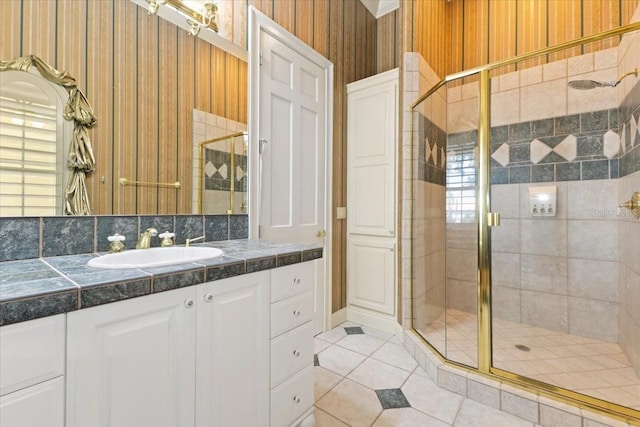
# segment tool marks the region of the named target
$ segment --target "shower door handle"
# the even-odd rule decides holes
[[[488,215],[488,225],[491,227],[496,227],[500,226],[500,213],[489,212]]]

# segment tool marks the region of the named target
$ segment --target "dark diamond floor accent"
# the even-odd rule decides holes
[[[345,330],[348,335],[359,334],[364,334],[364,332],[361,327],[344,327]]]
[[[401,389],[385,389],[381,390],[375,390],[383,409],[389,409],[411,407],[410,403],[407,400]]]
[[[314,354],[314,366],[320,366],[318,356],[317,354]]]

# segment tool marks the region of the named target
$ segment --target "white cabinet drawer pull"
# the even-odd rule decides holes
[[[301,314],[299,310],[294,310],[293,313],[294,316],[297,317],[301,315],[299,314]]]
[[[294,395],[293,400],[296,403],[300,403],[301,401],[300,397],[296,396],[295,397]]]
[[[204,299],[207,302],[211,302],[213,299],[213,295],[211,294],[205,294]]]
[[[294,349],[293,354],[295,357],[299,357],[301,353],[299,351],[295,350]]]
[[[189,299],[185,300],[184,304],[186,308],[192,308],[194,305],[194,301],[192,299]]]

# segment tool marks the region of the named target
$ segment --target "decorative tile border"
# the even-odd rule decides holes
[[[446,147],[447,137],[446,133],[425,116],[421,114],[416,114],[418,131],[418,179],[422,181],[429,182],[441,185],[445,185],[446,179]]]
[[[126,237],[124,243],[126,249],[133,249],[140,233],[147,228],[152,227],[157,229],[159,233],[168,231],[176,233],[175,244],[184,244],[185,239],[205,235],[206,242],[248,238],[248,217],[245,213],[235,215],[152,215],[138,216],[72,216],[50,217],[8,217],[0,218],[0,239],[3,243],[0,247],[0,262],[45,257],[51,257],[107,251],[109,243],[106,236],[118,233]],[[151,246],[160,246],[160,240],[156,235],[151,241]]]
[[[229,191],[231,182],[231,154],[228,152],[204,148],[205,158],[203,169],[204,181],[204,186],[205,190],[212,190]],[[234,162],[235,174],[235,188],[241,191],[246,191],[247,185],[247,156],[243,155],[235,154]]]

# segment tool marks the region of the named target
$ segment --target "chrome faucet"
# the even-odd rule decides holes
[[[194,238],[188,239],[186,239],[185,243],[185,247],[189,247],[191,243],[195,241],[203,240],[205,239],[205,235],[202,235],[202,236]]]
[[[147,228],[140,236],[140,237],[136,244],[136,249],[148,249],[150,246],[151,238],[152,236],[156,236],[158,232],[155,228]]]

